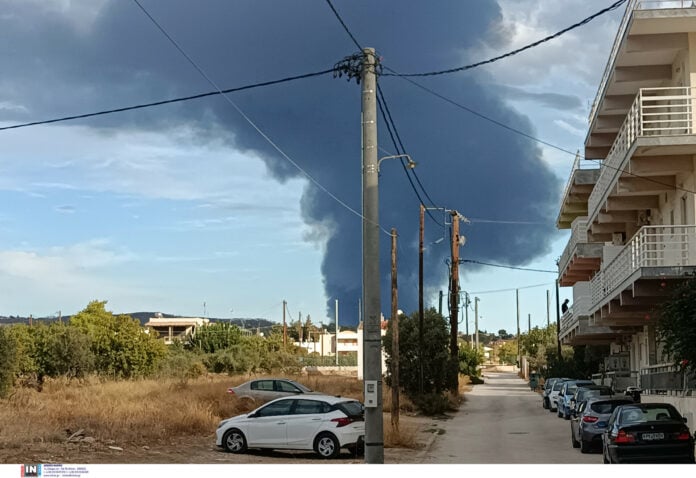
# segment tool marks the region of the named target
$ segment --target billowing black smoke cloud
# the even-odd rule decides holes
[[[418,163],[417,174],[437,206],[454,209],[469,217],[544,222],[534,226],[481,223],[461,226],[467,241],[461,256],[479,260],[520,265],[547,252],[555,233],[554,222],[559,183],[541,160],[539,146],[425,93],[403,79],[382,76],[379,80],[407,151]],[[13,12],[0,19],[0,50],[7,70],[14,69],[13,80],[0,80],[0,86],[22,98],[32,113],[47,115],[94,110],[211,90],[211,86],[192,69],[132,2],[113,1],[105,8],[89,30],[75,30],[61,17],[37,14],[30,6],[13,5]],[[173,1],[143,3],[219,86],[224,88],[322,70],[357,51],[324,1],[247,1],[207,0],[203,2]],[[359,211],[361,202],[360,137],[360,88],[355,84],[329,75],[237,94],[232,98],[289,155],[327,189]],[[384,65],[401,72],[436,70],[466,63],[465,51],[483,40],[504,45],[495,26],[502,19],[496,2],[334,0],[336,6],[362,46],[376,47]],[[335,298],[356,306],[361,293],[361,220],[311,183],[305,190],[302,208],[307,223],[334,226],[322,265],[329,311]],[[263,139],[220,97],[89,120],[88,124],[105,128],[126,123],[152,128],[193,121],[204,127],[212,122],[224,126],[234,147],[260,152],[273,175],[281,180],[301,174]],[[385,230],[395,226],[399,234],[400,308],[409,313],[417,308],[419,203],[398,161],[383,162],[380,180],[380,221]],[[507,106],[474,72],[418,79],[420,83],[475,110],[524,131],[534,132],[530,122]],[[449,231],[426,218],[425,280],[430,291],[447,282],[448,239],[431,245]],[[382,235],[382,310],[389,315],[389,236]],[[395,154],[383,122],[379,134],[381,148]],[[357,312],[344,314],[346,322],[357,322]],[[440,222],[445,218],[441,212],[431,211]]]

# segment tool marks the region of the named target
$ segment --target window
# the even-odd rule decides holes
[[[262,408],[258,410],[257,415],[260,417],[264,417],[286,415],[290,414],[290,410],[294,400],[281,400],[279,401],[273,402]]]
[[[293,414],[313,414],[328,413],[331,407],[327,403],[315,400],[307,400],[301,399],[296,401],[296,406]]]
[[[258,380],[260,381],[256,381],[252,382],[250,387],[252,390],[273,391],[274,387],[273,386],[273,381],[271,380]]]
[[[275,382],[277,387],[276,390],[278,391],[294,393],[300,393],[301,391],[294,385],[288,382],[279,380]]]

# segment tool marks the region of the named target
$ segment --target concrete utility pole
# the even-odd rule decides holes
[[[340,365],[339,364],[338,347],[339,320],[338,309],[338,299],[336,299],[335,302],[335,325],[336,331],[335,329],[336,345],[336,366]]]
[[[561,356],[562,348],[561,350],[560,331],[560,320],[559,287],[558,278],[555,282],[556,294],[556,310],[557,332],[557,356],[559,361],[561,360]]]
[[[521,354],[520,331],[520,320],[519,297],[519,289],[516,289],[516,296],[517,318],[517,343],[518,341],[517,347],[518,351],[517,352],[517,357],[518,367],[521,367]]]
[[[287,335],[286,314],[286,306],[287,302],[283,299],[283,314],[282,312],[283,318],[283,342],[284,348],[287,344]]]
[[[468,310],[470,302],[468,292],[465,292],[465,301],[464,305],[465,315],[465,328],[466,336],[469,337],[469,325]],[[469,340],[469,347],[472,348],[473,344],[471,340]]]
[[[397,233],[395,228],[391,228],[391,286],[392,292],[391,296],[392,344],[391,378],[392,386],[391,423],[393,431],[398,433],[399,425],[399,414],[400,410],[399,391],[400,386],[399,377],[399,327],[397,269]]]
[[[550,292],[547,288],[546,294],[547,302],[547,327],[551,326],[550,325]]]
[[[443,296],[443,292],[441,289],[439,292],[439,304],[438,311],[439,315],[442,315],[442,308]]]
[[[450,309],[450,322],[451,332],[450,355],[454,363],[458,363],[458,321],[459,313],[458,309],[459,287],[459,248],[460,244],[459,227],[459,212],[452,211],[452,271],[451,290],[450,299],[451,304]],[[455,368],[453,372],[451,386],[454,391],[458,391],[458,372]]]
[[[380,237],[379,218],[377,136],[375,53],[374,48],[364,48],[363,53],[363,65],[361,73],[362,95],[362,173],[363,185],[362,189],[363,227],[363,296],[365,313],[363,333],[364,337],[364,356],[365,434],[365,462],[384,464],[381,352],[381,313],[380,296],[379,241]]]
[[[480,299],[476,296],[474,300],[475,304],[475,350],[477,350],[478,352],[479,346],[479,337],[478,320],[479,316],[478,309],[478,303]]]
[[[424,366],[423,361],[424,339],[424,314],[423,291],[423,275],[424,235],[424,220],[425,206],[420,203],[420,216],[419,239],[419,349],[418,353],[419,363],[419,390],[420,394],[423,394],[424,388]]]

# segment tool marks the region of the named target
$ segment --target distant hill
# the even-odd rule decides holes
[[[282,325],[263,318],[223,318],[208,318],[212,322],[223,322],[230,323],[239,327],[253,330],[254,329],[268,330],[275,325]],[[0,316],[0,325],[8,325],[20,323],[29,324],[29,317],[15,316]],[[156,316],[157,312],[134,312],[125,314],[130,316],[137,320],[143,325],[151,318]],[[58,317],[53,316],[49,317],[32,317],[33,324],[40,323],[49,323],[58,321]],[[165,318],[173,318],[184,317],[180,315],[161,313],[161,316]],[[67,322],[71,316],[63,316],[61,321]]]

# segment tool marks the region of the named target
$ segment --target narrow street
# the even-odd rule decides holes
[[[513,373],[491,373],[485,372],[483,385],[476,385],[471,392],[466,393],[466,400],[454,417],[444,426],[446,433],[438,437],[423,458],[421,463],[434,464],[602,464],[602,453],[582,454],[571,446],[569,422],[542,408],[540,395],[530,390],[526,382]]]

